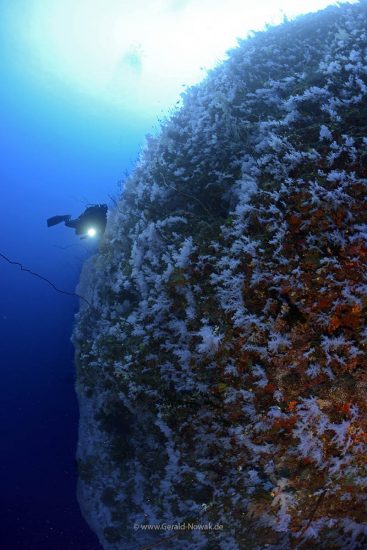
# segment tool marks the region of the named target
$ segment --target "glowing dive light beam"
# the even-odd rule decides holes
[[[97,233],[96,229],[94,228],[89,228],[87,232],[87,235],[90,237],[95,237]]]

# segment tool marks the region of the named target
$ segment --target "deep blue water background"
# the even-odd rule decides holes
[[[60,83],[40,84],[25,71],[27,61],[13,48],[14,40],[0,24],[0,156],[0,252],[48,278],[59,287],[69,291],[75,290],[83,259],[95,250],[95,244],[78,240],[71,230],[62,226],[46,229],[46,217],[67,213],[78,216],[89,203],[104,202],[111,204],[108,194],[118,194],[118,182],[125,170],[132,167],[145,133],[149,132],[155,117],[146,115],[140,118],[128,112],[123,114],[80,96]],[[81,516],[76,498],[76,469],[74,460],[77,437],[78,412],[74,386],[73,350],[70,340],[74,316],[78,307],[78,299],[57,293],[45,283],[0,259],[0,374],[1,378],[0,425],[0,550],[93,550],[101,547]]]

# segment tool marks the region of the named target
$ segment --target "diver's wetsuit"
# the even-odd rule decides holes
[[[108,208],[106,204],[100,204],[89,207],[76,219],[71,219],[70,215],[55,216],[47,220],[48,228],[59,223],[64,222],[67,227],[74,228],[77,235],[87,236],[88,231],[92,228],[96,231],[96,234],[101,235],[104,233],[107,220],[107,212]]]

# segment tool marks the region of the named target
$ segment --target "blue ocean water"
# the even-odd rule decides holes
[[[50,280],[61,289],[74,291],[83,260],[95,250],[96,244],[79,240],[71,230],[61,225],[47,229],[46,218],[59,214],[79,215],[89,203],[110,202],[109,195],[117,195],[119,188],[117,182],[133,164],[145,134],[150,130],[154,117],[117,113],[113,109],[81,97],[61,84],[41,85],[27,77],[26,62],[13,47],[13,41],[2,26],[0,40],[0,156],[0,252]],[[0,411],[0,544],[1,550],[95,550],[101,546],[81,516],[76,498],[76,467],[74,459],[77,439],[78,411],[74,388],[73,350],[70,340],[74,315],[79,307],[77,298],[58,294],[46,283],[0,258],[0,364],[1,388]]]

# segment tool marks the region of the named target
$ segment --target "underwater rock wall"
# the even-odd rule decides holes
[[[163,124],[160,136],[148,139],[135,170],[127,181],[119,205],[111,214],[99,252],[85,264],[78,290],[94,307],[81,304],[73,336],[76,351],[77,385],[81,416],[78,449],[79,499],[83,513],[106,549],[136,550],[143,547],[193,549],[294,548],[297,543],[319,548],[366,548],[366,454],[367,448],[366,381],[367,133],[367,4],[363,3],[328,8],[247,38],[199,85],[186,91],[182,106]],[[167,527],[153,531],[143,527],[163,524]],[[207,526],[193,529],[188,524]]]

